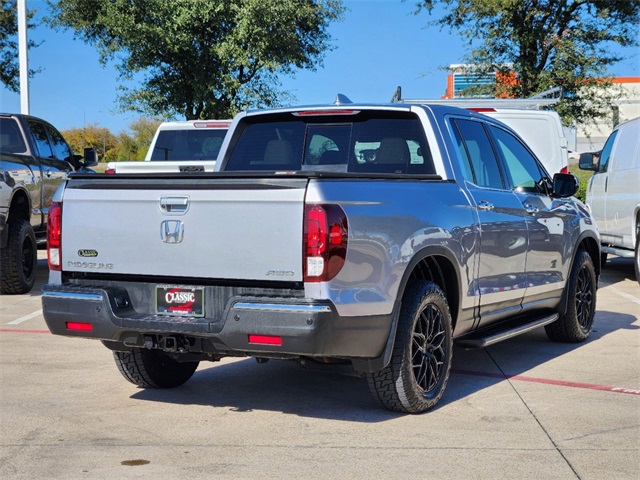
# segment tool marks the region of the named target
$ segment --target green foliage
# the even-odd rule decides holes
[[[289,97],[279,90],[278,73],[290,73],[295,68],[313,69],[322,62],[324,52],[330,49],[329,22],[341,19],[344,8],[340,0],[181,0],[53,0],[51,24],[55,27],[73,28],[78,36],[99,49],[103,63],[114,59],[122,79],[143,78],[140,88],[120,87],[120,104],[123,109],[169,118],[183,115],[186,119],[229,118],[240,110],[250,107],[276,106]]]
[[[132,134],[123,132],[118,135],[117,141],[118,145],[117,156],[117,161],[123,161],[144,160],[145,157],[154,135],[162,120],[157,118],[139,118],[130,125]]]
[[[72,128],[61,132],[75,154],[83,154],[84,148],[96,148],[101,162],[124,160],[143,160],[155,133],[162,120],[157,118],[139,118],[129,125],[130,132],[122,132],[116,136],[108,128],[102,127],[95,123],[86,126],[82,128]]]
[[[592,176],[594,172],[590,171],[580,170],[577,164],[571,164],[569,167],[569,171],[577,177],[579,181],[580,186],[578,191],[575,196],[577,198],[584,203],[585,202],[587,185],[589,180]]]
[[[61,132],[75,154],[82,154],[85,148],[95,148],[98,153],[100,161],[108,161],[116,159],[117,145],[116,137],[112,134],[108,128],[103,127],[99,127],[97,123],[93,123],[81,128],[72,128]]]
[[[19,92],[19,59],[18,38],[17,5],[16,0],[3,0],[0,9],[0,82],[9,90],[15,92]],[[35,12],[33,9],[28,9],[27,14],[28,28],[32,28],[36,25],[30,22]],[[39,46],[34,41],[28,41],[28,48],[33,48]],[[40,71],[31,69],[29,71],[30,78]]]
[[[556,86],[563,86],[567,99],[557,109],[566,124],[589,123],[610,109],[610,104],[622,94],[620,90],[611,88],[611,81],[607,77],[607,68],[623,59],[610,47],[615,44],[625,47],[639,46],[640,0],[423,0],[418,3],[418,11],[425,9],[431,13],[435,4],[439,3],[445,8],[446,14],[431,24],[459,31],[468,40],[470,50],[465,59],[467,63],[481,67],[481,72],[507,72],[514,69],[519,82],[506,88],[505,94],[518,98],[525,98]]]

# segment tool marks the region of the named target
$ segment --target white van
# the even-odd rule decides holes
[[[587,185],[586,202],[599,228],[602,246],[603,260],[606,260],[606,254],[612,254],[623,257],[635,257],[636,277],[640,283],[640,261],[639,254],[640,220],[640,116],[617,126],[607,140],[600,154],[585,153],[580,156],[580,168],[584,170],[593,170],[594,172]]]

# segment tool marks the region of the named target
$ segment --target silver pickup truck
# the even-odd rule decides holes
[[[526,145],[510,128],[488,117],[452,107],[421,105],[365,105],[347,104],[248,112],[237,115],[222,147],[216,172],[185,175],[74,175],[56,195],[48,232],[50,280],[43,288],[43,314],[52,334],[101,340],[112,351],[123,377],[140,387],[169,388],[186,383],[202,360],[216,361],[227,356],[349,363],[366,378],[375,398],[387,409],[417,414],[434,406],[443,395],[451,367],[453,346],[483,347],[542,326],[553,341],[580,342],[588,338],[593,326],[600,255],[598,233],[586,207],[574,198],[578,180],[568,173],[550,177]],[[99,211],[99,221],[86,214]]]

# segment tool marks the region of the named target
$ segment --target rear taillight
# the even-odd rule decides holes
[[[559,173],[566,174],[570,173],[568,166],[566,166],[562,168]]]
[[[47,229],[47,242],[48,260],[49,270],[61,270],[61,255],[62,203],[58,202],[52,202],[49,209]]]
[[[109,168],[105,170],[105,174],[116,174],[116,169],[110,168]]]
[[[344,264],[346,255],[348,238],[348,226],[346,214],[339,205],[305,205],[304,232],[304,282],[321,282],[328,281],[336,276]]]

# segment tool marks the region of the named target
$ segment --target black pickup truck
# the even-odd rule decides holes
[[[93,149],[85,149],[84,156],[75,155],[59,131],[46,121],[32,116],[17,114],[0,114],[0,265],[0,294],[19,294],[29,292],[34,284],[37,259],[37,245],[46,243],[46,230],[48,210],[54,193],[63,180],[73,171],[92,172],[89,167],[97,165],[97,152]]]

